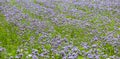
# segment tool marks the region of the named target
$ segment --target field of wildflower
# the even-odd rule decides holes
[[[0,59],[120,59],[120,0],[0,0]]]

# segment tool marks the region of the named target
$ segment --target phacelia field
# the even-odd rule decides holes
[[[0,59],[120,59],[120,0],[0,0]]]

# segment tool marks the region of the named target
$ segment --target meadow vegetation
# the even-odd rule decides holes
[[[120,1],[118,0],[0,0],[0,59],[120,59],[120,9]]]

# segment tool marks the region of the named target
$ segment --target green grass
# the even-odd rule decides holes
[[[4,59],[8,56],[16,56],[16,52],[18,48],[25,48],[23,47],[18,47],[24,45],[25,45],[26,48],[26,44],[30,43],[29,42],[25,42],[27,43],[23,42],[23,39],[25,41],[29,41],[31,36],[35,36],[36,38],[34,39],[38,39],[40,35],[41,37],[41,34],[36,35],[34,32],[35,31],[31,31],[27,29],[26,29],[25,33],[21,36],[18,34],[20,30],[19,29],[18,27],[13,24],[6,21],[4,16],[2,15],[4,14],[0,14],[0,20],[1,18],[0,25],[0,40],[1,44],[0,42],[0,47],[2,47],[6,49],[6,51],[0,52],[1,53],[2,53],[0,56],[0,59],[2,58],[3,59]],[[38,48],[41,46],[38,44],[34,44],[36,45],[27,45],[30,47],[27,49],[31,49],[27,51],[29,52],[27,53],[30,53],[33,47],[34,48]],[[4,53],[8,52],[7,53],[7,54]],[[23,58],[25,58],[24,56]]]
[[[5,50],[9,53],[11,54],[9,55],[15,55],[15,51],[21,43],[21,41],[20,39],[19,41],[20,37],[17,33],[18,29],[19,28],[13,25],[14,24],[8,23],[5,19],[5,18],[1,13],[0,15],[0,21],[1,19],[0,24],[0,42],[1,42],[0,46],[5,47],[3,48],[8,48]]]

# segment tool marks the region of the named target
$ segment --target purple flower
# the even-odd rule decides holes
[[[87,54],[88,58],[93,58],[93,55],[91,54]]]
[[[99,55],[95,55],[95,59],[100,59],[100,56]]]
[[[38,58],[35,54],[34,56],[33,54],[32,59],[38,59]]]
[[[0,6],[0,12],[2,10],[2,6]]]
[[[88,43],[84,42],[80,44],[86,49],[88,49],[89,48]]]
[[[77,47],[73,47],[72,50],[73,52],[77,52],[78,50],[78,48]]]
[[[5,48],[0,47],[0,52],[6,51],[5,50]]]
[[[98,37],[96,35],[94,38],[94,41],[97,41],[98,39]]]
[[[65,57],[66,56],[65,51],[62,50],[60,53],[62,57]]]
[[[75,59],[75,57],[71,55],[72,56],[68,56],[68,59]]]

